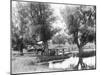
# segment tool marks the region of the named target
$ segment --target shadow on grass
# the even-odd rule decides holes
[[[84,53],[80,56],[83,58],[89,57],[96,56],[96,51],[87,51],[83,52]],[[79,53],[77,53],[77,57],[79,57]]]

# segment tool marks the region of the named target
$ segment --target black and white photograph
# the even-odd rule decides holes
[[[96,6],[94,5],[73,4],[67,3],[46,2],[30,1],[12,0],[11,3],[11,9],[10,14],[11,12],[10,19],[11,17],[10,30],[10,56],[11,56],[10,60],[11,74],[28,74],[32,73],[32,74],[36,73],[40,73],[61,72],[78,71],[89,70],[95,70],[96,68]]]

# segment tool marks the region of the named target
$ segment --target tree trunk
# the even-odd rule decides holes
[[[23,55],[23,50],[22,48],[20,52],[21,54],[19,55]]]
[[[19,50],[20,50],[20,55],[23,55],[23,47],[21,43]]]
[[[83,61],[82,54],[83,52],[82,47],[79,47],[79,60],[77,66],[76,64],[76,69],[81,69],[85,69],[85,65]],[[79,67],[80,64],[80,68]]]
[[[23,43],[23,39],[20,39],[19,45],[20,44],[19,48],[20,52],[20,55],[23,55],[23,50],[24,44]]]
[[[48,55],[49,54],[48,47],[48,43],[46,42],[44,42],[44,49],[45,55]]]

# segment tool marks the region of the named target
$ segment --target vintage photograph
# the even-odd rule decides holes
[[[11,74],[17,74],[42,73],[46,72],[50,73],[51,72],[71,71],[90,70],[95,70],[96,68],[96,6],[94,5],[85,5],[61,3],[45,2],[28,1],[12,0],[11,3],[11,12],[10,10],[11,16],[11,23],[10,28],[11,34],[10,38],[11,44],[11,70]]]

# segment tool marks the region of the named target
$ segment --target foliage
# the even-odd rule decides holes
[[[77,8],[77,11],[73,14],[69,15],[68,19],[69,23],[68,30],[69,28],[69,33],[72,34],[73,34],[73,39],[75,40],[73,40],[75,44],[76,42],[77,46],[78,44],[82,46],[83,46],[89,42],[93,42],[94,39],[95,41],[95,24],[96,26],[95,19],[96,21],[95,16],[95,11],[96,13],[95,8],[96,7],[88,8],[88,10],[86,10],[88,6],[87,7],[83,6],[85,7],[81,7]]]
[[[56,35],[53,39],[53,43],[56,44],[65,44],[67,39],[66,36],[61,35],[63,34],[60,34]]]
[[[72,41],[78,45],[79,45],[83,46],[89,42],[93,42],[95,39],[96,30],[95,32],[96,20],[96,7],[94,6],[80,6],[78,7],[71,9],[73,10],[74,9],[74,11],[73,11],[68,15],[65,17],[62,18],[66,21],[68,22],[65,22],[67,26],[69,36],[70,35],[72,35],[73,40]]]
[[[67,26],[69,36],[70,35],[72,35],[72,41],[75,45],[76,43],[79,50],[79,58],[80,56],[79,61],[77,67],[80,63],[83,68],[84,66],[84,64],[81,57],[83,52],[82,47],[88,43],[91,42],[95,42],[96,38],[96,29],[95,31],[96,23],[96,7],[94,6],[79,6],[74,8],[71,10],[75,10],[73,11],[65,17],[63,17]]]
[[[51,25],[54,20],[55,20],[55,16],[54,18],[53,15],[52,10],[51,10],[49,5],[45,3],[41,3],[37,2],[39,3],[30,3],[30,7],[31,19],[33,24],[36,25],[41,26],[37,29],[37,33],[40,34],[40,40],[44,42],[47,42],[50,38],[51,40],[52,35],[53,37],[54,31],[50,29],[52,28]]]
[[[50,8],[49,4],[45,3],[35,2],[15,2],[17,3],[16,8],[12,7],[13,10],[11,11],[13,12],[12,15],[11,33],[13,38],[11,38],[13,42],[12,43],[13,45],[15,40],[18,44],[18,42],[17,42],[20,36],[24,37],[23,38],[23,40],[24,44],[28,45],[29,44],[33,45],[37,43],[39,41],[43,41],[45,46],[43,47],[47,47],[48,43],[47,44],[48,40],[50,40],[55,33],[59,31],[59,29],[55,29],[51,26],[52,24],[56,19],[56,17],[54,17],[53,12],[54,11]],[[19,37],[14,36],[16,35]],[[15,44],[16,46],[16,43]]]

